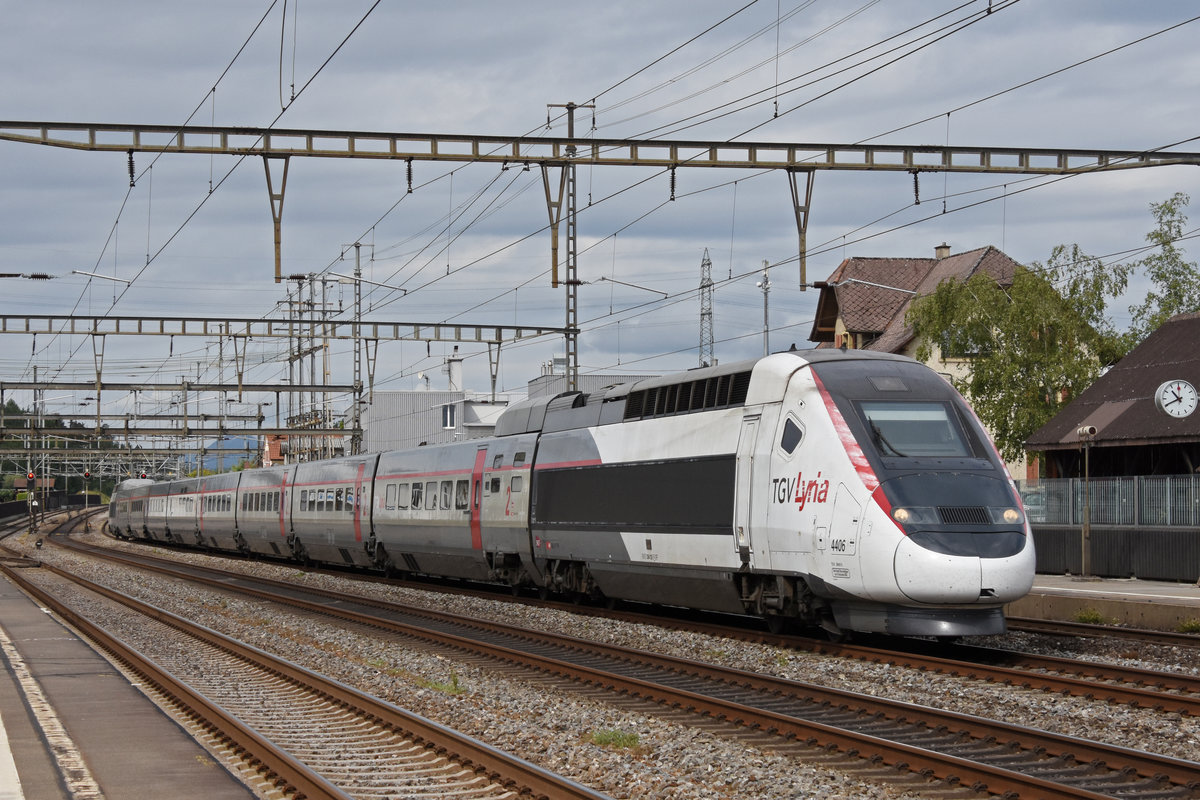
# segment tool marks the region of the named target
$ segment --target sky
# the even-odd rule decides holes
[[[0,120],[237,126],[446,134],[566,136],[561,104],[595,105],[576,110],[576,135],[615,138],[1200,151],[1194,103],[1200,92],[1200,26],[1192,3],[1107,0],[767,0],[552,3],[229,0],[177,3],[0,0]],[[132,188],[127,156],[0,141],[0,273],[48,274],[53,280],[0,279],[0,315],[282,317],[292,283],[275,284],[272,221],[262,161],[224,156],[137,153]],[[706,249],[712,262],[715,353],[720,363],[755,357],[763,351],[762,263],[770,263],[769,348],[807,347],[818,291],[799,286],[796,226],[787,182],[782,172],[679,168],[674,189],[659,169],[579,166],[579,366],[582,373],[661,374],[699,364],[701,265]],[[414,162],[411,194],[404,161],[292,158],[283,206],[283,274],[351,271],[358,241],[365,278],[409,292],[367,287],[365,316],[371,320],[564,326],[565,292],[550,286],[548,214],[540,171],[446,162]],[[1045,262],[1055,245],[1076,243],[1088,254],[1115,261],[1142,246],[1153,225],[1149,204],[1196,189],[1196,167],[1174,166],[1053,179],[1024,176],[921,173],[918,185],[904,172],[818,171],[808,222],[808,281],[825,279],[845,257],[929,257],[943,241],[956,253],[993,244],[1023,264]],[[233,377],[229,347],[198,339],[107,337],[105,380],[159,382]],[[94,379],[92,344],[85,338],[9,335],[0,338],[0,380]],[[381,344],[376,389],[444,388],[449,344]],[[548,337],[502,347],[498,389],[519,392],[564,348],[560,337]],[[276,341],[249,344],[246,381],[275,384],[288,375],[286,348]],[[489,390],[487,348],[461,344],[467,390]],[[170,396],[106,396],[105,414],[165,409]],[[347,343],[333,343],[328,366],[331,382],[349,383],[353,358]],[[326,301],[345,319],[352,309],[353,288],[330,282]],[[47,410],[63,412],[87,404],[76,392],[47,398]],[[1128,297],[1111,308],[1117,325],[1128,325]],[[76,269],[133,283],[73,274]]]

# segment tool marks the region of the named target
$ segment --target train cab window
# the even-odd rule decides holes
[[[411,507],[414,509],[420,509],[422,506],[422,484],[418,482],[414,482],[412,485],[411,498]]]
[[[425,483],[425,509],[429,510],[436,509],[437,505],[437,482],[432,481]]]
[[[499,454],[494,457],[493,464],[493,469],[498,469],[502,467],[503,463],[503,455]]]
[[[384,506],[386,510],[394,510],[396,507],[398,484],[387,484],[385,492],[385,501]]]
[[[440,509],[447,510],[451,508],[451,500],[453,489],[453,481],[446,480],[440,482]]]
[[[512,493],[520,493],[523,488],[523,476],[512,476],[510,485]]]
[[[397,495],[397,504],[398,508],[404,509],[408,508],[411,496],[410,491],[410,485],[407,483],[401,483],[399,487]]]
[[[964,441],[957,423],[946,405],[939,402],[867,401],[860,401],[859,406],[866,423],[871,441],[883,457],[972,457],[971,449]]]
[[[518,467],[522,466],[525,462],[526,458],[526,452],[517,452],[514,457],[513,466]]]
[[[456,481],[455,490],[455,509],[460,510],[468,509],[469,491],[469,481],[464,479]]]
[[[793,453],[802,441],[804,432],[800,425],[790,415],[785,420],[780,441],[780,448],[789,455]]]

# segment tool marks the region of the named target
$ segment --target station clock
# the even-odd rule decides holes
[[[1155,394],[1155,403],[1160,410],[1172,417],[1181,419],[1189,416],[1196,410],[1198,403],[1198,396],[1196,388],[1189,382],[1185,380],[1176,380],[1163,383],[1157,390]]]

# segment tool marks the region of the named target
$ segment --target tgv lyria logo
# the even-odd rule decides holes
[[[772,502],[785,503],[793,502],[798,505],[798,510],[802,510],[808,503],[822,504],[827,502],[830,480],[821,478],[822,473],[818,471],[816,478],[805,481],[801,470],[795,478],[772,478]]]

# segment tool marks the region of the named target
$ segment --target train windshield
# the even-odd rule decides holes
[[[951,410],[942,402],[860,401],[858,405],[867,426],[872,441],[882,457],[914,458],[971,457],[975,456],[964,439],[959,425]]]

